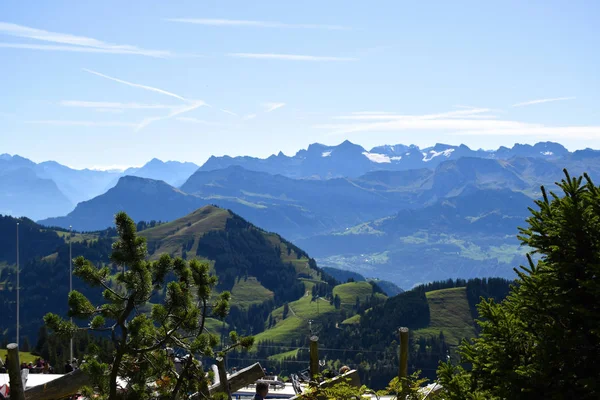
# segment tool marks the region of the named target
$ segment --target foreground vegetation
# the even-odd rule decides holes
[[[180,258],[174,259],[165,254],[155,261],[147,261],[146,239],[137,235],[135,223],[124,213],[118,213],[115,219],[119,239],[114,243],[110,259],[118,268],[115,276],[109,267],[97,267],[83,257],[78,257],[75,261],[74,274],[91,286],[101,288],[104,302],[95,305],[82,293],[75,291],[69,292],[69,316],[90,321],[84,329],[50,312],[43,319],[49,328],[63,336],[72,336],[80,330],[109,332],[113,346],[112,354],[108,355],[95,352],[87,354],[82,369],[90,375],[94,386],[83,390],[87,394],[102,399],[128,398],[133,399],[167,398],[174,399],[180,398],[182,394],[205,391],[210,381],[199,359],[209,357],[215,357],[218,337],[204,331],[207,318],[223,318],[228,314],[230,294],[225,290],[211,303],[211,292],[217,282],[216,276],[209,274],[209,265],[195,260],[187,262]],[[253,337],[238,337],[235,332],[230,332],[230,345],[220,351],[221,356],[234,347],[250,348],[253,343]],[[180,371],[176,373],[169,350],[174,348],[187,354]],[[128,385],[125,393],[118,393],[118,378],[126,378]],[[153,298],[160,302],[152,304],[150,313],[141,312]],[[165,292],[164,298],[156,298],[161,291]],[[154,382],[161,382],[157,387],[151,387]],[[103,362],[101,358],[108,358],[110,362]],[[114,279],[118,285],[110,285]]]
[[[543,190],[543,200],[536,202],[537,209],[531,209],[532,216],[527,220],[529,226],[522,229],[519,237],[523,244],[530,246],[542,258],[536,262],[528,255],[528,264],[517,271],[519,277],[511,289],[510,295],[501,303],[486,299],[479,304],[481,334],[471,342],[464,342],[460,349],[461,362],[470,365],[469,369],[447,363],[441,365],[438,373],[448,399],[482,398],[491,399],[524,399],[529,398],[596,399],[600,397],[598,355],[600,351],[600,238],[600,189],[594,185],[588,176],[571,178],[565,170],[566,178],[559,184],[563,197]]]

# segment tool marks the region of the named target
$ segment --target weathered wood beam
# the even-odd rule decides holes
[[[42,385],[35,386],[25,391],[25,400],[54,400],[77,394],[82,387],[90,384],[89,376],[79,369],[74,371],[59,378]]]
[[[259,379],[265,376],[264,370],[259,363],[256,363],[239,371],[229,376],[227,383],[229,384],[229,388],[232,393],[237,391],[255,382]],[[208,389],[210,396],[221,391],[221,382],[210,386]],[[196,393],[189,397],[192,399],[204,399],[202,393]]]

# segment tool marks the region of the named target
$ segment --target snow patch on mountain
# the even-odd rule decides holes
[[[363,152],[362,154],[366,156],[370,161],[377,163],[391,163],[391,160],[389,156],[383,154],[375,153]]]
[[[441,156],[449,157],[451,154],[455,149],[452,148],[437,152],[433,150],[430,150],[429,154],[428,154],[424,152],[422,153],[424,157],[423,160],[425,162],[431,161],[432,159],[436,157]]]
[[[546,152],[541,152],[542,155],[546,156],[550,156],[554,154],[553,152],[549,151],[544,151]]]
[[[332,151],[327,151],[322,153],[322,157],[329,157],[331,155]]]

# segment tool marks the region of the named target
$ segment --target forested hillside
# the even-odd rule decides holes
[[[441,281],[419,286],[411,290],[387,299],[372,287],[365,292],[367,281],[339,285],[332,288],[330,302],[317,297],[316,293],[274,311],[267,322],[268,329],[255,337],[258,342],[256,350],[248,355],[242,353],[232,354],[233,362],[243,364],[257,359],[269,368],[288,373],[293,373],[306,366],[298,361],[308,361],[308,349],[310,330],[319,337],[320,358],[327,361],[327,369],[336,369],[345,364],[358,369],[364,382],[371,387],[383,388],[398,371],[398,328],[404,326],[410,328],[410,371],[421,369],[425,376],[433,377],[439,361],[445,360],[447,356],[456,357],[455,348],[463,338],[473,338],[477,331],[475,320],[478,316],[475,305],[484,297],[500,301],[505,298],[509,290],[510,281],[497,278],[489,279],[455,280]]]
[[[297,300],[305,294],[303,279],[334,284],[334,280],[320,270],[305,252],[276,234],[263,231],[227,210],[208,205],[179,220],[161,224],[151,223],[138,223],[138,228],[147,228],[140,233],[147,238],[150,257],[156,257],[163,253],[189,258],[197,258],[210,261],[214,272],[219,278],[218,291],[232,291],[234,311],[227,322],[239,327],[243,331],[250,331],[253,325],[256,333],[262,330],[268,314],[273,308],[281,306],[284,302]],[[68,232],[54,230],[42,227],[29,220],[23,220],[21,253],[36,243],[36,252],[30,252],[28,257],[21,259],[21,333],[34,341],[43,315],[49,311],[65,315],[67,308],[66,301],[68,290],[69,253]],[[15,316],[15,294],[16,280],[14,264],[16,244],[14,240],[3,247],[4,260],[1,272],[0,303],[8,315],[0,321],[0,331],[7,337],[14,336]],[[77,233],[73,235],[72,251],[73,257],[83,256],[95,263],[110,265],[108,258],[116,231],[111,229],[94,233]],[[15,238],[16,220],[8,218],[0,225],[4,236]],[[87,290],[76,277],[73,281],[74,288],[88,294]]]

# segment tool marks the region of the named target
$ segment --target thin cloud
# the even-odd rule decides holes
[[[225,109],[221,109],[219,110],[223,112],[237,117],[239,115],[229,110]]]
[[[138,84],[130,82],[109,76],[89,69],[83,68],[84,71],[110,80],[130,86],[140,88],[151,91],[159,93],[176,98],[180,100],[188,102],[190,101],[183,97],[173,93],[157,88],[145,85]]]
[[[446,118],[462,118],[464,117],[481,119],[482,118],[492,118],[495,116],[485,115],[481,115],[493,110],[486,108],[480,108],[478,109],[473,109],[457,110],[443,113],[419,115],[409,115],[395,114],[384,112],[371,112],[353,113],[350,115],[346,115],[334,117],[334,119],[347,120],[381,120],[385,121],[400,120],[428,120]]]
[[[153,117],[147,118],[143,120],[135,127],[135,132],[139,131],[150,124],[157,121],[169,119],[176,116],[196,109],[203,106],[207,106],[207,104],[202,101],[198,101],[190,105],[182,107],[175,110],[167,115],[163,116]]]
[[[57,126],[71,126],[94,127],[134,127],[138,124],[133,123],[129,123],[116,121],[90,121],[68,120],[33,120],[31,121],[25,121],[25,123],[32,124],[52,125]]]
[[[279,103],[272,102],[268,103],[264,103],[263,105],[266,109],[266,111],[265,112],[269,113],[280,108],[284,107],[287,104],[283,103]]]
[[[124,111],[123,109],[115,109],[107,108],[109,109],[102,108],[99,108],[95,109],[96,112],[107,113],[121,114],[125,112]]]
[[[243,117],[244,120],[248,120],[256,118],[257,114],[248,114]]]
[[[350,28],[338,25],[318,24],[297,24],[278,22],[267,21],[245,20],[217,19],[180,18],[168,18],[167,21],[211,26],[234,27],[247,27],[270,28],[286,28],[309,29],[340,30],[345,30]]]
[[[353,112],[350,114],[357,115],[381,115],[392,114],[396,114],[395,112],[381,111],[361,111],[359,112]]]
[[[526,136],[591,139],[600,139],[600,126],[567,126],[561,127],[510,120],[497,119],[487,114],[483,119],[481,114],[491,110],[487,109],[469,109],[467,110],[451,111],[446,113],[417,115],[354,115],[350,117],[386,117],[383,121],[371,122],[354,122],[335,124],[323,124],[312,127],[329,130],[328,136],[346,135],[350,133],[367,132],[373,132],[430,131],[434,133],[442,132],[452,135]],[[457,114],[462,111],[463,115]],[[364,118],[358,120],[363,121]]]
[[[191,117],[177,117],[176,120],[183,122],[198,124],[209,126],[222,126],[225,125],[217,122],[213,122]]]
[[[83,69],[85,71],[98,76],[120,83],[130,86],[144,89],[150,91],[156,92],[161,94],[179,99],[187,103],[188,105],[182,107],[176,108],[170,113],[168,115],[145,118],[139,124],[135,125],[135,132],[137,132],[154,122],[171,118],[198,108],[202,106],[206,106],[211,107],[207,103],[201,100],[193,100],[187,99],[179,95],[155,87],[138,84],[113,77],[88,69]]]
[[[345,61],[357,61],[357,58],[346,57],[324,56],[301,55],[289,54],[261,53],[231,53],[227,56],[240,58],[261,59],[273,59],[277,60],[300,61],[332,61],[336,62]]]
[[[132,54],[160,58],[166,58],[173,55],[171,52],[167,51],[145,49],[130,45],[121,45],[108,43],[97,39],[86,37],[43,30],[6,22],[0,22],[0,33],[16,37],[36,40],[60,44],[61,45],[44,45],[20,43],[1,43],[0,47],[4,47],[39,50],[58,51],[85,52],[107,53],[120,54]]]
[[[545,103],[552,102],[560,101],[573,100],[577,98],[575,97],[562,97],[558,98],[550,98],[533,100],[514,104],[513,103],[512,107],[519,107],[532,105]]]
[[[110,102],[88,101],[69,100],[65,100],[58,103],[62,106],[67,107],[92,108],[105,110],[109,109],[122,110],[155,109],[171,109],[178,108],[177,106],[160,104],[153,104],[131,103]]]

